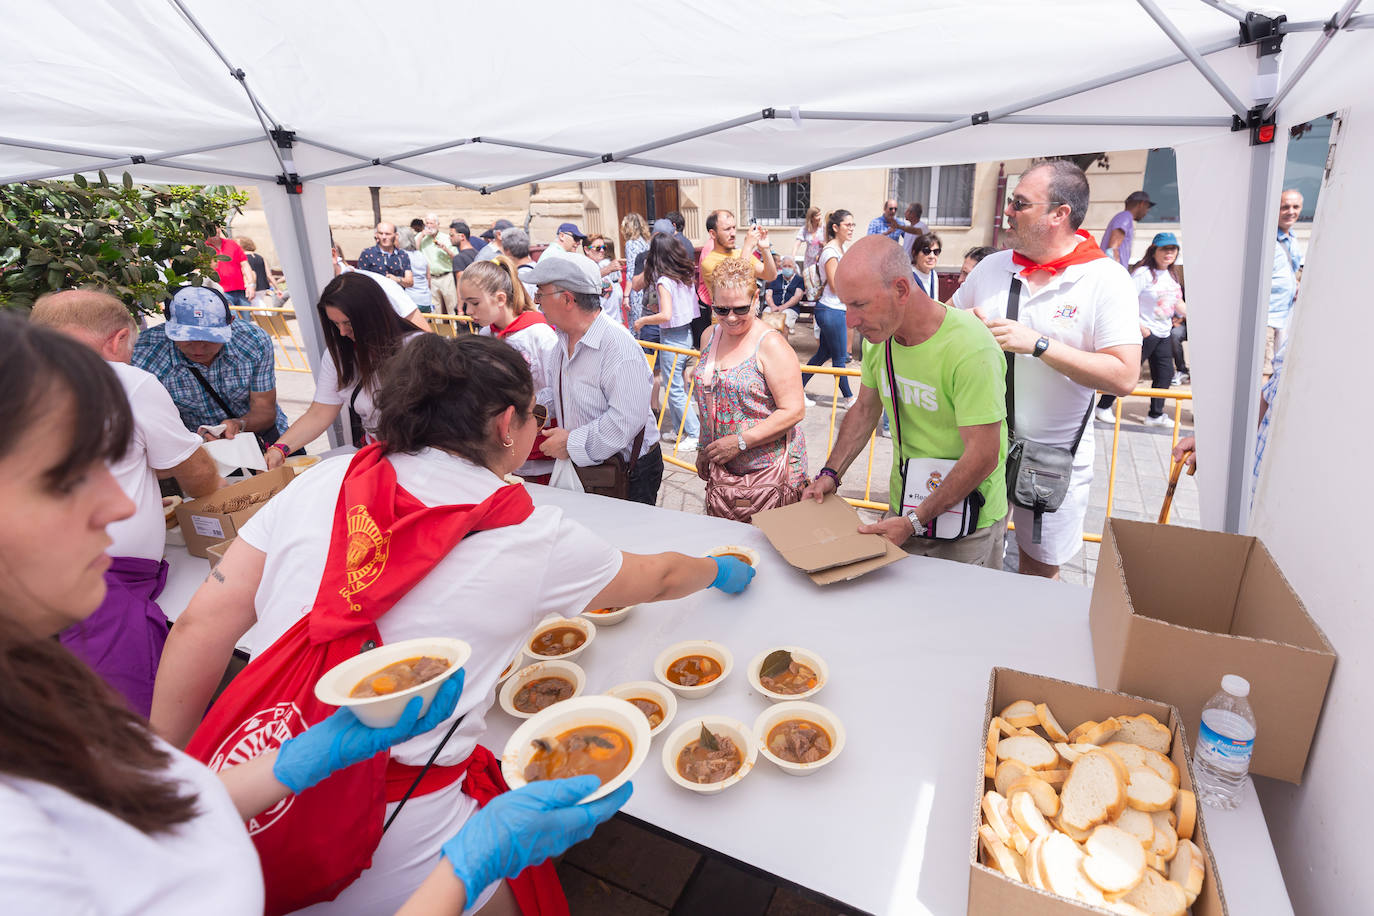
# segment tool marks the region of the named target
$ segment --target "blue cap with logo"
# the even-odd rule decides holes
[[[217,290],[203,286],[182,286],[173,295],[168,311],[168,320],[164,327],[167,338],[174,341],[199,341],[225,344],[231,340],[232,330],[227,298]]]
[[[1152,240],[1151,244],[1156,247],[1181,247],[1177,236],[1174,232],[1166,232],[1157,233]]]
[[[565,222],[558,227],[557,232],[562,233],[566,232],[571,235],[576,239],[581,240],[585,240],[587,236],[583,234],[576,224],[569,222]]]

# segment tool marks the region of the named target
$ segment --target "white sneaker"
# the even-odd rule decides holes
[[[1173,419],[1164,414],[1157,416],[1147,416],[1144,421],[1144,425],[1154,427],[1173,427]]]
[[[856,396],[851,396],[846,398],[842,397],[837,402],[838,407],[841,409],[849,409],[856,403]]]
[[[1111,424],[1115,424],[1116,418],[1114,411],[1110,408],[1095,408],[1094,415],[1098,421]]]
[[[697,438],[689,436],[685,436],[678,444],[678,451],[683,452],[693,452],[698,450],[699,443]]]
[[[808,396],[804,395],[803,399],[804,405],[807,408],[815,406],[816,402]]]

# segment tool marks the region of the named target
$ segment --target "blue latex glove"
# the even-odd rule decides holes
[[[274,777],[294,793],[299,793],[323,780],[334,772],[363,761],[410,738],[430,730],[452,715],[462,691],[466,671],[460,669],[441,685],[423,718],[418,717],[422,699],[417,695],[410,699],[396,725],[389,728],[375,729],[360,723],[350,708],[342,707],[329,717],[283,743],[273,768]]]
[[[443,845],[442,852],[465,889],[469,906],[493,882],[516,875],[530,865],[537,864],[589,837],[597,826],[612,816],[631,797],[632,785],[628,782],[609,795],[584,805],[575,804],[600,786],[599,778],[589,774],[566,779],[535,782],[498,796],[471,817],[456,835]]]
[[[710,585],[732,595],[743,591],[750,583],[756,572],[751,565],[732,556],[710,557],[717,563],[717,575]]]

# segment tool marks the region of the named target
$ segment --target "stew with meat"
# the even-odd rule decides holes
[[[522,686],[516,693],[512,701],[514,708],[523,713],[536,713],[573,695],[575,688],[574,683],[566,678],[555,676],[536,679]]]
[[[722,670],[721,665],[714,659],[706,655],[694,654],[677,659],[668,666],[666,674],[668,680],[677,685],[689,687],[707,684],[720,677]]]
[[[531,640],[530,647],[533,654],[541,656],[559,656],[575,650],[586,642],[586,636],[580,629],[570,626],[562,626],[549,629],[540,633]]]
[[[445,658],[422,656],[402,660],[388,665],[366,676],[356,684],[348,695],[353,698],[366,698],[387,695],[425,683],[449,669],[451,663]]]
[[[527,782],[564,778],[587,774],[596,775],[604,785],[624,770],[632,757],[632,744],[625,734],[609,726],[579,726],[553,738],[540,738],[533,741],[535,752],[526,765],[524,776]]]
[[[817,673],[811,668],[793,659],[785,670],[774,676],[760,675],[760,683],[768,690],[778,694],[793,695],[805,692],[815,687],[818,682]]]
[[[788,719],[770,729],[766,743],[769,751],[778,758],[793,763],[811,763],[826,757],[832,751],[832,741],[830,736],[819,724],[803,719]]]
[[[657,727],[664,720],[664,711],[660,704],[649,698],[632,698],[628,701],[641,711],[647,718],[651,728]]]
[[[710,784],[723,781],[738,772],[743,763],[743,755],[729,736],[705,732],[702,737],[686,745],[679,754],[676,765],[679,774],[687,780],[700,784]],[[710,735],[717,747],[713,750],[705,740],[706,733]]]

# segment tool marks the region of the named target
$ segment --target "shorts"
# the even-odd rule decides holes
[[[1074,558],[1083,548],[1084,523],[1093,473],[1093,448],[1080,447],[1076,456],[1069,488],[1064,500],[1057,511],[1043,514],[1041,518],[1041,543],[1032,543],[1034,518],[1031,510],[1010,504],[1018,548],[1031,558],[1046,565],[1061,566]],[[1084,437],[1084,445],[1088,444],[1087,436],[1092,434],[1091,428]]]
[[[912,537],[902,547],[910,555],[936,558],[994,569],[1002,570],[1007,521],[1005,517],[958,540],[946,540]]]

